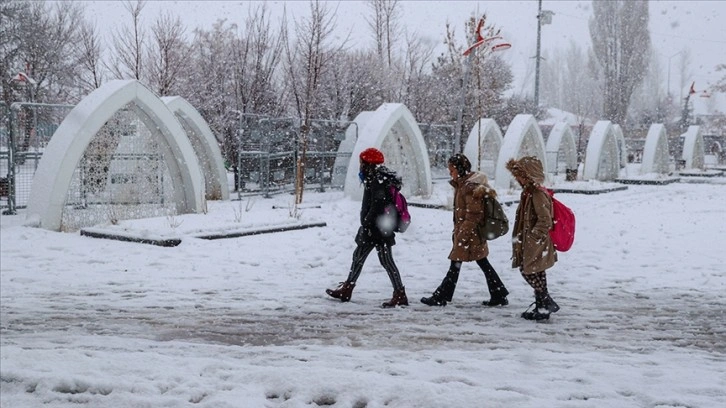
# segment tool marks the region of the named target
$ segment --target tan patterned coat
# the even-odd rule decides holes
[[[552,200],[549,194],[541,189],[541,184],[544,179],[544,174],[541,162],[533,157],[525,157],[518,160],[510,160],[507,164],[507,168],[516,176],[520,177],[525,181],[521,195],[512,232],[512,267],[520,269],[523,274],[530,274],[540,272],[552,267],[557,262],[557,254],[552,243],[549,232],[553,225],[553,218]]]

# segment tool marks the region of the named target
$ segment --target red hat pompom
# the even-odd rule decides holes
[[[384,157],[383,153],[379,150],[375,148],[368,148],[361,152],[359,158],[364,162],[370,164],[384,164]]]

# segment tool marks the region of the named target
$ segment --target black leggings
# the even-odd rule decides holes
[[[486,257],[476,261],[477,265],[481,268],[485,276],[487,284],[490,294],[504,294],[505,297],[508,293],[503,283],[495,270]],[[447,275],[452,279],[454,286],[458,280],[459,273],[462,265],[462,261],[452,261]]]
[[[372,250],[376,248],[379,260],[381,264],[388,274],[394,290],[401,290],[403,286],[400,275],[392,255],[392,248],[390,245],[369,243],[371,244],[358,245],[353,254],[351,269],[347,281],[351,283],[355,283],[359,277],[366,259]]]

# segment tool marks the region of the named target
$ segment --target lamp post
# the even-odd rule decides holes
[[[551,24],[553,12],[549,10],[542,10],[542,0],[538,0],[538,8],[537,21],[538,19],[536,50],[535,80],[534,101],[535,114],[539,106],[539,87],[541,43],[541,25]]]
[[[683,53],[683,50],[680,51],[668,57],[668,70],[667,83],[667,87],[669,99],[673,100],[672,99],[671,90],[671,80],[670,82],[671,76],[671,62],[674,57]]]

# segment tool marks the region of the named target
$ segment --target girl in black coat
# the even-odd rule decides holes
[[[396,213],[392,208],[394,204],[390,189],[392,185],[397,189],[401,189],[401,180],[395,173],[383,166],[384,157],[380,150],[373,148],[369,148],[360,153],[360,171],[359,175],[364,186],[364,192],[361,205],[360,220],[360,226],[355,238],[357,246],[353,254],[353,258],[348,278],[335,289],[327,289],[325,293],[344,302],[349,301],[365,260],[374,248],[377,250],[379,261],[389,275],[393,288],[393,295],[391,300],[382,304],[383,308],[408,305],[408,301],[400,275],[392,256],[392,247],[395,243],[395,233]]]

